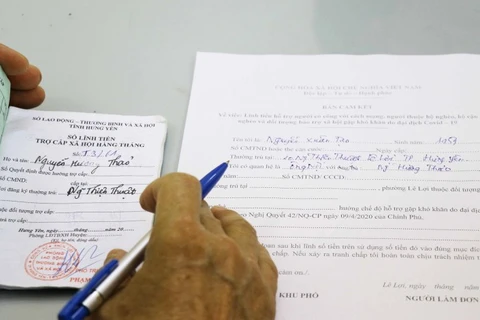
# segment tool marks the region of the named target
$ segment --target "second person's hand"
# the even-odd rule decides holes
[[[7,75],[11,83],[11,88],[10,105],[22,108],[33,108],[38,106],[45,100],[45,92],[39,85],[41,81],[42,77],[40,70],[36,67],[30,64],[27,58],[18,52],[0,43],[0,65]]]

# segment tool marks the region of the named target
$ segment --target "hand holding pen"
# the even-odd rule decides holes
[[[154,182],[146,188],[141,197],[141,204],[144,209],[156,214],[154,225],[144,254],[143,265],[137,273],[124,281],[113,293],[88,319],[94,320],[99,319],[174,319],[218,319],[273,320],[275,315],[275,299],[277,280],[277,270],[266,249],[258,243],[254,228],[236,212],[220,207],[211,208],[201,199],[206,195],[198,180],[186,174],[170,174]],[[123,252],[115,249],[106,260],[119,259]]]

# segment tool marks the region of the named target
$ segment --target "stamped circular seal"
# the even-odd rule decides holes
[[[70,275],[76,271],[79,261],[79,255],[76,249],[70,244],[62,242],[50,242],[42,245],[33,250],[28,256],[25,261],[25,270],[27,274],[34,278],[39,280],[50,281],[64,278]]]

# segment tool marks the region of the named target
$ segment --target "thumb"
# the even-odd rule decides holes
[[[118,260],[122,259],[125,255],[126,253],[127,252],[121,249],[113,249],[108,253],[106,258],[104,262],[104,266],[105,265],[114,259]],[[135,274],[135,270],[133,270],[118,287],[116,291],[120,290],[126,286],[131,279]]]
[[[0,43],[0,65],[3,69],[7,75],[15,75],[20,74],[24,72],[28,69],[29,62],[25,56],[14,50]]]

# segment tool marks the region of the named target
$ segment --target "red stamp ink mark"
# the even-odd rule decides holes
[[[29,254],[25,261],[25,270],[27,274],[36,279],[46,281],[58,280],[66,277],[72,274],[76,271],[79,260],[79,255],[76,249],[70,244],[62,242],[52,242],[39,246]],[[72,261],[77,262],[77,263],[72,263]]]

